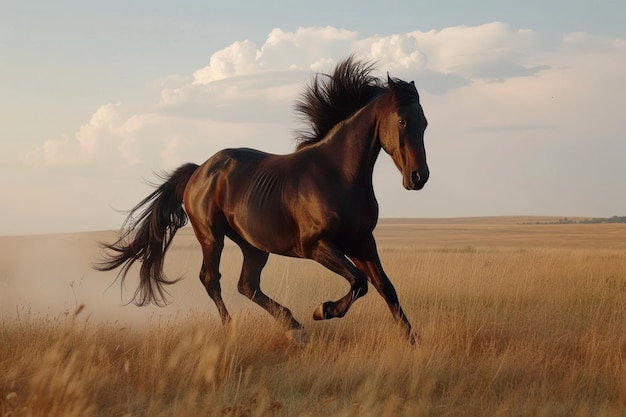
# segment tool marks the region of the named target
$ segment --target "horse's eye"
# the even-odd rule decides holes
[[[406,127],[407,123],[405,119],[400,119],[399,122],[400,126],[405,127]]]

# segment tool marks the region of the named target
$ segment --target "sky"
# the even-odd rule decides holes
[[[128,210],[148,194],[160,171],[169,171],[186,162],[200,163],[225,147],[250,147],[281,154],[294,151],[293,131],[301,127],[292,106],[316,71],[329,72],[337,62],[351,54],[376,62],[376,74],[415,80],[429,124],[425,139],[431,178],[423,191],[405,191],[400,174],[387,154],[380,155],[373,179],[382,217],[455,217],[508,215],[538,215],[604,217],[626,214],[626,118],[623,114],[626,91],[626,3],[619,1],[412,1],[367,2],[362,0],[299,2],[288,1],[236,2],[194,1],[38,1],[0,3],[0,236],[118,229]]]

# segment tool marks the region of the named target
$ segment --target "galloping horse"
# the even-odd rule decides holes
[[[215,303],[224,325],[231,320],[221,295],[219,264],[225,236],[235,242],[243,251],[243,265],[237,289],[288,327],[288,335],[298,343],[306,343],[307,337],[302,325],[294,318],[290,310],[268,297],[260,288],[260,275],[270,253],[314,260],[346,279],[350,285],[350,291],[337,301],[324,302],[315,309],[313,316],[316,320],[343,317],[355,300],[367,293],[369,280],[387,303],[395,319],[403,327],[410,342],[415,343],[417,337],[400,305],[397,294],[381,265],[373,234],[378,218],[378,204],[374,194],[372,179],[373,169],[381,148],[390,155],[402,174],[403,184],[407,190],[421,190],[429,178],[424,145],[424,134],[427,124],[414,83],[388,77],[386,83],[370,75],[373,68],[350,57],[339,64],[331,75],[318,74],[295,107],[310,125],[311,132],[302,132],[297,151],[283,156],[246,148],[221,150],[200,166],[189,163],[180,167],[159,187],[130,211],[119,240],[103,247],[107,250],[106,258],[95,268],[105,271],[122,267],[120,274],[123,282],[131,266],[141,260],[140,283],[132,300],[138,305],[153,303],[161,305],[166,302],[164,285],[178,281],[167,279],[163,273],[164,256],[177,230],[190,220],[203,252],[200,280]]]

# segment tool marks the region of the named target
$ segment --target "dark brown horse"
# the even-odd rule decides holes
[[[372,67],[349,58],[337,66],[332,75],[317,75],[297,105],[298,110],[310,124],[311,132],[302,133],[296,152],[285,155],[274,155],[247,148],[222,150],[201,165],[187,164],[180,167],[159,187],[131,211],[119,241],[105,246],[108,257],[96,268],[109,271],[121,267],[122,282],[134,261],[141,261],[140,282],[133,299],[137,305],[165,303],[164,284],[174,283],[163,275],[164,255],[176,231],[185,224],[188,216],[203,252],[200,280],[215,303],[223,322],[227,323],[231,320],[221,295],[219,264],[225,235],[241,248],[244,257],[238,290],[288,326],[290,337],[303,344],[307,338],[302,326],[288,309],[267,296],[260,288],[260,276],[270,253],[314,260],[346,279],[351,290],[339,300],[322,303],[312,314],[318,320],[344,316],[354,301],[367,293],[369,280],[387,303],[395,319],[403,326],[410,341],[415,342],[416,336],[399,302],[395,289],[381,266],[373,234],[378,218],[378,207],[372,184],[373,168],[381,149],[390,155],[401,173],[404,187],[409,190],[421,190],[429,178],[423,138],[427,124],[414,83],[388,77],[386,84],[370,75]]]

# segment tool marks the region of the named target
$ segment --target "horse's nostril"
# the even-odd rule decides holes
[[[420,183],[419,182],[421,178],[420,175],[417,171],[413,171],[412,174],[412,180],[414,184]]]

